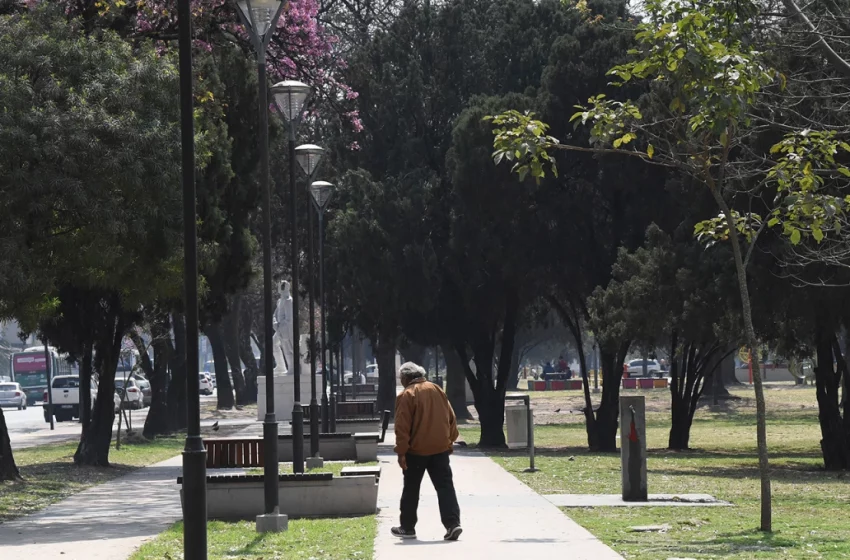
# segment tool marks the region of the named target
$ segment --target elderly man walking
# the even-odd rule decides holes
[[[437,492],[441,519],[447,531],[443,540],[456,541],[461,534],[460,511],[453,483],[449,459],[454,441],[458,438],[456,416],[442,388],[424,379],[425,370],[411,361],[401,365],[399,372],[404,391],[396,399],[395,422],[396,451],[399,465],[404,470],[404,485],[400,506],[400,526],[392,528],[392,535],[405,539],[416,538],[417,513],[422,479],[426,470]]]

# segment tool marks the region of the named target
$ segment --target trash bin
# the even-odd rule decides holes
[[[520,401],[507,401],[505,407],[505,417],[507,428],[507,445],[509,449],[519,449],[528,447],[528,410],[524,402]]]

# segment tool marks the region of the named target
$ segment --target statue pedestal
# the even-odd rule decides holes
[[[290,375],[274,376],[274,397],[275,415],[278,423],[291,421],[294,401],[294,376]],[[312,397],[311,391],[309,365],[306,369],[307,373],[301,373],[301,403],[304,408],[308,408]],[[262,375],[258,380],[258,420],[263,422],[266,412],[266,378]],[[322,376],[316,374],[317,396],[317,401],[321,402]],[[279,431],[281,433],[290,433],[288,429]],[[302,364],[302,372],[305,370]]]

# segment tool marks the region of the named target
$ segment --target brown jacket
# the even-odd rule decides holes
[[[395,451],[398,455],[411,454],[424,456],[437,454],[452,450],[453,443],[459,436],[455,414],[442,388],[422,378],[414,380],[396,399],[395,426],[396,447]]]

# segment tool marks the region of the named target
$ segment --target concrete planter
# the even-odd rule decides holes
[[[625,389],[636,389],[638,380],[634,378],[627,378],[622,380],[622,388]]]
[[[380,419],[377,418],[363,420],[357,419],[337,419],[336,425],[338,433],[350,433],[354,434],[363,433],[373,433],[380,432]],[[304,434],[310,434],[310,426],[309,422],[305,421],[304,426]]]
[[[643,378],[638,380],[639,382],[639,387],[642,389],[650,389],[654,388],[654,380],[652,379],[647,378]]]
[[[356,462],[377,462],[377,443],[380,436],[376,433],[366,433],[364,434],[355,434],[353,437],[356,453]]]
[[[550,390],[557,391],[561,391],[566,390],[567,386],[567,381],[563,380],[553,380],[550,382]]]
[[[359,476],[331,477],[325,480],[299,480],[279,482],[279,495],[280,511],[292,518],[315,517],[331,517],[375,514],[377,509],[378,482],[374,475]],[[209,477],[207,487],[207,511],[209,519],[222,519],[226,520],[253,519],[264,512],[264,486],[261,475],[237,481],[216,482],[214,477]],[[181,489],[181,502],[184,495]]]
[[[566,382],[568,390],[583,390],[583,381],[580,379],[571,379]]]
[[[664,378],[660,379],[654,379],[653,382],[653,387],[655,388],[659,388],[663,389],[668,387],[668,380]]]
[[[333,434],[320,434],[319,443],[319,454],[324,460],[337,461],[351,460],[359,462],[377,461],[378,433],[355,434],[338,432]],[[278,462],[291,462],[293,450],[292,435],[280,435],[278,443]],[[304,442],[304,450],[309,450],[310,438],[305,435]]]

